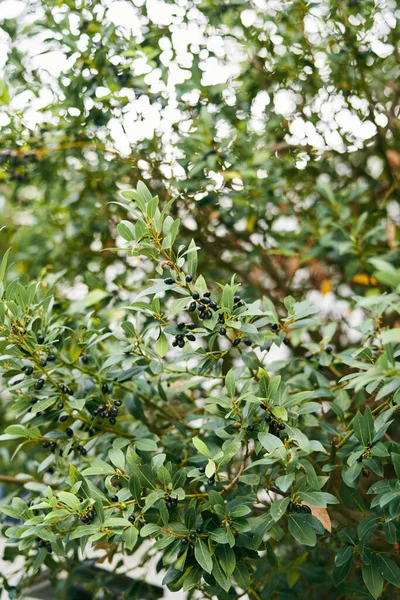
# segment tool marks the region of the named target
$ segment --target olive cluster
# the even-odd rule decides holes
[[[176,327],[183,332],[176,335],[173,342],[172,341],[172,346],[175,347],[183,348],[185,344],[185,338],[190,341],[195,341],[196,339],[195,335],[186,332],[185,330],[193,330],[197,326],[193,323],[186,324],[183,322],[179,322]]]
[[[290,501],[288,505],[287,510],[289,513],[294,512],[300,513],[311,514],[311,510],[309,506],[302,504],[300,504],[296,502]]]
[[[195,543],[197,538],[197,534],[199,534],[198,535],[202,533],[202,528],[198,527],[195,533],[191,532],[188,537],[186,537],[182,538],[181,542],[182,546],[182,550],[180,550],[179,555],[180,556],[185,552],[185,548],[189,545],[188,550],[188,556],[192,556],[194,555]]]
[[[269,425],[269,433],[279,438],[280,436],[280,432],[284,430],[286,425],[282,422],[276,419],[268,412],[266,416],[265,415],[265,420]],[[268,410],[266,406],[262,404],[262,408],[266,410]]]
[[[50,554],[52,551],[52,547],[50,543],[38,538],[38,542],[37,544],[38,548],[45,548]]]
[[[73,395],[73,391],[69,386],[62,383],[60,383],[59,386],[60,390],[64,393],[72,396]]]
[[[219,312],[221,308],[211,297],[211,292],[206,290],[201,297],[199,291],[194,291],[192,294],[192,299],[189,304],[188,309],[189,312],[193,312],[198,311],[198,318],[201,320],[210,320],[213,316],[213,312],[218,312],[218,322],[221,326],[225,324],[225,318],[224,314]],[[173,346],[183,348],[185,334],[179,334],[174,338]],[[245,303],[239,295],[234,295],[234,308],[239,308],[245,306]],[[173,285],[175,282],[174,278],[169,277],[164,280],[164,284]],[[232,345],[237,346],[241,343],[242,339],[238,337],[232,340]],[[219,330],[220,335],[227,335],[227,331],[225,327],[221,327]],[[186,334],[186,338],[194,342],[196,337],[191,334]],[[243,341],[247,346],[251,346],[252,344],[251,340],[247,338],[243,339]],[[186,277],[186,282],[189,283],[193,280],[192,276],[188,275]],[[186,326],[182,323],[182,329]]]
[[[46,449],[49,448],[50,448],[53,453],[57,446],[57,443],[54,441],[50,442],[45,440],[42,444],[42,447]]]
[[[173,498],[169,495],[167,495],[164,499],[167,508],[176,508],[178,504],[178,499],[177,497]]]
[[[81,521],[85,524],[90,524],[93,520],[95,516],[95,514],[92,508],[91,508],[81,517]]]
[[[114,425],[116,423],[116,419],[118,415],[118,411],[120,406],[122,405],[122,401],[118,400],[114,400],[112,406],[109,401],[107,404],[102,404],[95,409],[92,413],[93,418],[99,416],[104,419],[105,418],[109,419],[110,424]]]

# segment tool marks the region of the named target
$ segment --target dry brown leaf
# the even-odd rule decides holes
[[[386,153],[387,158],[390,165],[393,169],[400,169],[400,155],[397,151],[393,150],[388,150]]]
[[[318,507],[312,505],[308,505],[312,512],[313,516],[314,516],[322,523],[324,527],[327,531],[331,532],[332,528],[331,526],[331,522],[328,511],[324,508]]]
[[[300,258],[297,254],[293,256],[289,257],[286,262],[286,271],[289,277],[291,277],[295,274],[298,269],[300,265]]]

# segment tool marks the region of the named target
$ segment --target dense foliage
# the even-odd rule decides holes
[[[216,2],[147,3],[36,0],[0,22],[7,58],[0,86],[0,204],[2,212],[0,231],[0,336],[2,385],[1,514],[5,562],[24,558],[16,578],[2,573],[0,583],[12,599],[45,576],[51,580],[56,598],[157,598],[163,590],[139,580],[133,565],[145,566],[153,556],[166,586],[189,597],[270,599],[313,598],[393,598],[399,596],[400,478],[399,418],[400,386],[399,152],[398,147],[399,82],[398,19],[395,2]],[[41,58],[54,55],[61,65],[58,74],[44,68]],[[114,573],[101,569],[96,561],[113,563]]]

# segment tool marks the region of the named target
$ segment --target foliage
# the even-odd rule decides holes
[[[56,597],[159,598],[161,589],[126,576],[127,564],[146,566],[152,556],[170,591],[183,590],[189,597],[248,598],[394,598],[399,594],[400,450],[398,432],[400,330],[399,326],[398,137],[399,84],[398,17],[391,2],[314,2],[160,3],[170,16],[159,16],[151,3],[128,3],[136,19],[134,26],[112,20],[112,2],[35,0],[16,18],[0,18],[9,54],[0,88],[1,155],[0,312],[2,393],[1,488],[4,496],[0,509],[8,562],[22,554],[25,563],[17,582],[2,575],[0,581],[12,599],[39,580],[45,567]],[[68,60],[57,77],[38,66],[37,42],[42,53],[58,52]],[[95,559],[114,561],[112,574],[98,567]],[[209,74],[229,73],[216,82]]]
[[[4,288],[2,306],[3,338],[6,342],[2,368],[11,410],[22,422],[9,425],[0,439],[6,442],[19,440],[12,459],[27,445],[39,447],[32,458],[37,464],[37,476],[24,481],[33,498],[16,498],[0,507],[4,514],[21,522],[6,528],[5,535],[27,555],[27,572],[34,575],[54,551],[53,568],[61,568],[70,553],[89,544],[113,554],[119,547],[129,555],[144,538],[155,540],[151,551],[161,552],[160,565],[167,569],[163,582],[172,590],[202,588],[208,596],[231,594],[233,581],[241,590],[267,590],[275,577],[281,541],[291,536],[297,543],[313,548],[318,542],[328,561],[333,548],[337,550],[333,572],[318,573],[318,586],[341,585],[356,562],[361,563],[363,581],[374,598],[381,594],[384,580],[398,587],[400,570],[387,551],[398,539],[400,447],[387,433],[400,400],[399,329],[388,329],[381,324],[386,315],[399,309],[398,292],[355,299],[368,315],[359,330],[361,341],[336,354],[330,344],[336,328],[334,321],[323,326],[310,302],[285,297],[286,314],[279,317],[268,298],[254,301],[239,295],[236,282],[209,284],[197,271],[197,246],[178,244],[180,221],[168,215],[168,204],[162,208],[141,181],[136,189],[120,192],[130,220],[122,220],[118,227],[129,256],[144,256],[155,263],[159,276],[128,305],[111,311],[108,305],[86,315],[78,305],[64,312],[54,292],[38,282],[25,287],[15,280]],[[268,365],[268,372],[262,356],[254,351],[303,339],[307,332],[318,334],[318,341],[303,342],[306,356]],[[363,513],[355,528],[345,527],[332,532],[327,505],[338,524],[355,509]],[[289,562],[286,573],[294,572],[285,584],[294,585],[300,573]],[[112,334],[109,328],[115,323],[116,313],[129,315]],[[373,484],[365,488],[364,479],[373,473]],[[391,272],[391,266],[381,261],[382,272]],[[360,485],[371,499],[369,505],[359,490]],[[391,477],[383,478],[385,468],[394,470]],[[266,548],[267,558],[257,555]]]

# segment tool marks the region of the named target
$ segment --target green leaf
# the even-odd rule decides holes
[[[113,528],[119,529],[117,528],[131,527],[131,524],[129,520],[122,517],[110,517],[104,521],[104,527],[115,529]]]
[[[348,574],[349,574],[352,562],[352,555],[347,561],[339,566],[335,566],[333,570],[333,574],[332,574],[334,585],[337,586],[343,581],[344,581]]]
[[[285,492],[289,489],[294,479],[295,475],[296,474],[289,474],[282,476],[278,477],[275,481],[275,485],[281,490]]]
[[[288,499],[290,498],[285,498],[275,501],[272,505],[270,511],[270,513],[272,517],[276,522],[280,520],[280,519],[285,513],[290,500]]]
[[[155,349],[158,355],[162,358],[167,354],[168,350],[168,341],[165,334],[161,331],[155,345]],[[186,305],[186,300],[185,303]]]
[[[235,553],[229,545],[225,544],[220,544],[217,550],[217,554],[220,565],[223,570],[227,576],[231,576],[236,568],[236,558]]]
[[[400,343],[400,328],[395,328],[397,329],[391,329],[387,330],[382,333],[382,340],[384,345],[391,343]]]
[[[135,241],[136,237],[135,232],[135,228],[133,224],[128,221],[122,220],[117,226],[117,230],[120,235],[127,241]]]
[[[94,459],[92,462],[92,466],[85,469],[82,473],[83,476],[94,475],[113,475],[115,472],[115,468],[100,459]]]
[[[221,306],[228,309],[230,313],[231,312],[233,308],[234,304],[234,295],[233,291],[230,286],[226,284],[223,289],[221,300]]]
[[[208,448],[204,442],[197,437],[194,437],[192,441],[194,446],[195,446],[198,451],[201,454],[207,457],[211,457],[211,454]]]
[[[380,572],[384,578],[397,588],[400,588],[400,569],[396,563],[391,559],[383,555],[378,555],[379,563],[379,568]]]
[[[210,552],[206,544],[199,538],[198,538],[195,545],[195,558],[198,563],[207,573],[211,574],[213,567],[213,563]]]
[[[0,282],[1,284],[4,280],[7,267],[8,258],[11,248],[8,248],[4,254],[2,260],[0,264]]]
[[[277,458],[284,458],[286,455],[286,451],[282,441],[277,437],[269,433],[263,432],[258,433],[258,438],[263,447],[270,453],[274,453]]]
[[[171,304],[169,305],[168,314],[168,318],[170,319],[178,313],[185,309],[188,303],[188,301],[187,297],[183,298],[180,298],[172,300]]]
[[[298,495],[301,500],[308,504],[318,507],[326,508],[327,504],[338,504],[339,502],[336,497],[329,493],[324,492],[306,491],[301,491]]]
[[[79,508],[80,504],[79,500],[75,495],[68,492],[67,492],[62,491],[57,493],[57,496],[61,502],[70,508],[75,511]]]
[[[157,476],[160,481],[164,486],[165,488],[171,481],[171,475],[167,468],[165,466],[161,465],[159,466],[157,470]]]
[[[133,526],[131,526],[124,530],[124,531],[122,535],[122,539],[125,543],[126,548],[131,551],[135,546],[137,542],[138,538],[138,530]]]
[[[235,376],[233,369],[229,370],[225,378],[225,384],[228,394],[232,399],[235,395],[236,391]]]
[[[370,410],[368,406],[363,415],[358,411],[353,419],[352,423],[354,431],[354,434],[356,437],[365,448],[371,443],[374,437],[374,425],[372,415]]]
[[[155,524],[149,523],[141,528],[140,532],[140,536],[142,537],[153,536],[153,535],[162,531],[161,527]],[[129,521],[128,522],[130,525]]]
[[[122,471],[126,470],[125,469],[125,456],[121,449],[112,448],[108,453],[108,456],[110,460],[114,466]]]
[[[343,565],[353,558],[353,547],[351,546],[345,546],[339,550],[340,551],[336,553],[335,558],[335,567],[339,567]]]
[[[157,444],[154,440],[147,438],[142,438],[140,439],[135,441],[135,445],[138,450],[140,451],[151,452],[155,452],[157,449]]]
[[[363,580],[367,588],[371,594],[375,599],[379,597],[382,591],[383,587],[383,578],[380,571],[381,564],[377,556],[371,555],[369,564],[362,564],[362,574]]]
[[[193,277],[196,275],[198,262],[198,257],[197,252],[196,245],[193,239],[192,239],[189,245],[189,250],[191,251],[187,253],[187,269],[189,274]]]
[[[98,526],[93,524],[94,525],[88,525],[78,526],[70,535],[70,539],[72,540],[81,538],[85,536],[89,536],[99,531],[99,527]]]
[[[241,589],[246,590],[250,587],[250,582],[251,582],[249,573],[246,564],[242,563],[237,563],[233,576],[235,581]]]
[[[212,573],[217,583],[221,588],[227,592],[230,590],[231,584],[231,578],[226,575],[222,569],[217,559],[214,556]]]
[[[316,542],[316,534],[309,521],[307,520],[306,515],[300,515],[302,514],[294,515],[289,515],[288,526],[289,531],[296,540],[302,544],[309,546],[315,546]]]

